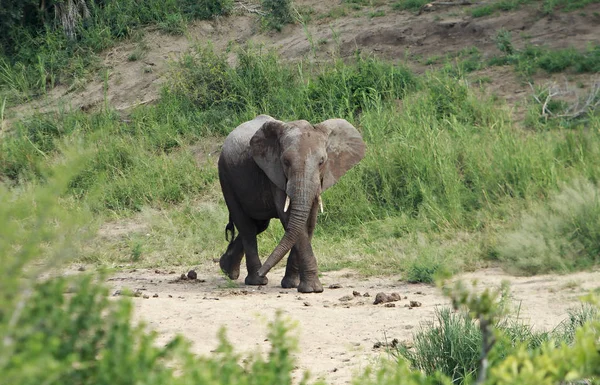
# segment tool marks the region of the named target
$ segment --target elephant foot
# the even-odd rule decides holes
[[[248,275],[245,279],[245,284],[248,285],[258,286],[259,285],[266,285],[268,282],[268,278],[265,276],[259,276],[259,275],[255,273],[256,274]]]
[[[323,292],[323,287],[321,283],[318,278],[314,278],[316,279],[305,281],[301,281],[298,286],[298,292],[305,293],[319,293]]]
[[[287,288],[285,289],[292,288],[297,288],[299,285],[300,281],[299,276],[284,276],[284,277],[281,282],[282,289],[283,288]]]
[[[220,265],[221,270],[232,280],[236,280],[239,278],[240,272],[240,263],[234,264],[231,263],[230,258],[229,258],[225,255],[223,255],[220,259],[219,263]]]

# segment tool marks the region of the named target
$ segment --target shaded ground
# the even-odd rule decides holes
[[[7,115],[11,120],[36,112],[46,112],[59,108],[90,110],[107,103],[122,112],[141,103],[150,103],[157,99],[169,61],[175,59],[194,44],[210,41],[220,50],[231,44],[258,43],[275,49],[287,60],[309,59],[324,60],[333,57],[350,57],[358,50],[396,61],[404,60],[419,72],[426,70],[425,59],[476,46],[484,58],[499,54],[494,41],[499,29],[510,30],[514,46],[518,48],[528,44],[562,48],[570,46],[582,49],[591,42],[600,43],[600,4],[591,4],[583,10],[566,13],[557,11],[550,15],[543,15],[532,4],[515,11],[499,13],[484,18],[472,18],[468,12],[473,6],[433,6],[430,11],[419,13],[393,10],[389,1],[378,6],[355,9],[337,1],[298,0],[294,3],[309,19],[305,26],[298,24],[286,26],[281,33],[261,31],[258,15],[238,12],[232,16],[212,21],[199,21],[190,26],[185,36],[172,36],[148,29],[141,42],[147,47],[146,54],[139,60],[130,62],[130,55],[139,47],[140,42],[126,42],[102,54],[102,63],[107,72],[84,86],[74,90],[61,86],[54,89],[45,98],[12,108]],[[508,78],[506,69],[498,67],[484,71],[490,82],[489,86],[511,104],[521,101],[530,88],[517,80],[511,71]],[[381,16],[372,17],[377,10]]]
[[[221,326],[226,326],[228,339],[234,344],[236,352],[245,354],[268,351],[267,322],[272,320],[277,309],[282,309],[285,315],[298,324],[295,333],[299,339],[298,367],[295,373],[297,377],[305,370],[309,370],[314,378],[322,378],[331,384],[348,384],[354,372],[364,370],[367,366],[390,357],[385,348],[374,348],[374,343],[394,340],[409,341],[422,322],[432,321],[436,307],[449,304],[437,288],[428,285],[403,283],[396,277],[381,277],[363,278],[349,270],[324,273],[321,280],[326,288],[323,294],[302,295],[295,290],[280,288],[279,281],[283,275],[283,268],[270,272],[270,283],[265,287],[253,287],[227,281],[219,274],[218,263],[199,267],[197,280],[180,280],[181,268],[153,270],[142,269],[114,274],[108,281],[114,291],[128,289],[140,292],[140,297],[134,297],[135,319],[146,322],[150,328],[159,331],[159,343],[165,343],[176,334],[181,334],[191,341],[195,352],[206,355],[217,347],[217,332]],[[600,271],[557,276],[510,277],[498,269],[488,269],[456,277],[469,281],[476,278],[483,286],[498,287],[504,278],[511,282],[514,308],[519,307],[520,319],[538,329],[551,330],[567,317],[566,309],[578,306],[578,297],[587,291],[599,287]],[[383,304],[373,305],[375,295],[380,292],[390,293],[397,292],[403,298],[390,307]],[[407,307],[411,301],[420,301],[421,307]],[[331,290],[331,285],[341,286]]]

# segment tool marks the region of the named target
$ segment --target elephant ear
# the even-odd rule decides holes
[[[327,146],[327,160],[324,166],[323,175],[322,192],[336,183],[338,179],[363,158],[365,154],[365,144],[360,134],[353,125],[343,119],[330,119],[316,125],[315,128],[325,133],[328,137]]]
[[[272,182],[280,189],[285,191],[287,181],[280,158],[281,154],[281,146],[280,139],[288,128],[284,122],[276,120],[271,120],[264,123],[260,129],[254,134],[250,141],[250,146],[252,157],[257,164],[265,173]]]

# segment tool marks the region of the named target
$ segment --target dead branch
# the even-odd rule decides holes
[[[118,111],[120,111],[147,104],[157,100],[157,98],[150,98],[150,99],[129,105],[123,107],[117,108],[115,109]]]
[[[258,5],[247,5],[241,2],[236,2],[234,8],[234,10],[240,10],[240,9],[249,13],[253,13],[257,14],[261,16],[266,16],[267,14],[266,12],[259,10],[260,6]]]
[[[576,119],[589,113],[595,111],[596,108],[600,106],[600,79],[591,85],[589,90],[585,95],[581,95],[577,88],[570,86],[567,81],[562,89],[557,83],[550,84],[537,92],[531,82],[529,85],[533,92],[533,97],[536,102],[542,106],[541,114],[544,119],[553,118]],[[550,102],[560,98],[564,101],[567,99],[575,99],[561,112],[553,112],[549,107]],[[542,102],[541,95],[546,95]]]

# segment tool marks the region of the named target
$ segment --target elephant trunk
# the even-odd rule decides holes
[[[258,273],[259,276],[264,276],[269,272],[271,268],[277,264],[296,243],[299,237],[302,233],[307,231],[307,223],[313,204],[313,200],[306,195],[308,194],[294,194],[298,199],[292,199],[290,215],[285,234],[277,246],[259,270]]]

